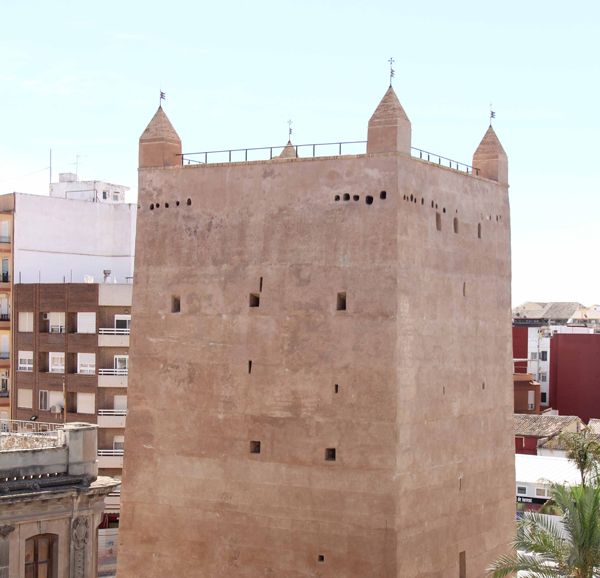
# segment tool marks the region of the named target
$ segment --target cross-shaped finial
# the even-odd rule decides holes
[[[288,134],[288,139],[291,143],[292,127],[292,119],[288,120],[288,127],[289,125]]]
[[[392,86],[392,80],[395,74],[395,72],[393,66],[393,65],[395,61],[393,57],[389,57],[391,58],[388,60],[390,67],[390,86]]]

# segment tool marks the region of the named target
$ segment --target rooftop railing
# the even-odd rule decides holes
[[[183,165],[225,163],[271,160],[279,156],[287,145],[278,146],[232,149],[185,153],[181,155]],[[295,150],[297,158],[313,158],[325,156],[337,156],[357,154],[365,154],[367,141],[340,141],[340,142],[291,145]],[[411,147],[411,157],[469,174],[479,174],[479,170],[465,163],[460,162],[441,155],[413,147]]]
[[[0,422],[0,451],[15,450],[24,450],[61,447],[65,442],[65,438],[62,424],[1,419]]]

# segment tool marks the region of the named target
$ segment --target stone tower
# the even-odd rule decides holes
[[[123,484],[119,578],[179,576],[272,578],[397,578],[482,576],[486,565],[507,547],[514,530],[514,465],[512,431],[509,208],[504,153],[488,132],[474,159],[482,168],[467,173],[411,156],[410,122],[391,87],[369,121],[367,154],[306,158],[289,155],[262,161],[181,165],[179,140],[160,109],[140,141],[139,205],[130,361],[130,403]]]

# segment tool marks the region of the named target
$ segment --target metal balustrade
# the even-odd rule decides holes
[[[130,328],[116,328],[112,327],[114,328],[99,328],[97,332],[101,335],[130,335]]]
[[[128,374],[128,370],[127,368],[121,369],[111,368],[107,368],[109,369],[99,369],[98,372],[99,375],[108,375],[127,376]]]
[[[98,415],[101,416],[126,416],[127,414],[127,409],[99,409],[98,411]]]
[[[100,457],[123,456],[124,454],[124,450],[122,449],[99,449],[97,451],[97,455]]]
[[[182,165],[242,162],[266,160],[271,160],[278,157],[287,145],[280,145],[276,146],[218,150],[187,153],[181,154]],[[365,154],[367,141],[342,141],[326,143],[316,143],[292,145],[298,158],[313,158],[325,156],[341,156],[345,154]],[[411,156],[427,162],[469,174],[479,175],[479,169],[465,163],[453,160],[447,157],[411,146]]]

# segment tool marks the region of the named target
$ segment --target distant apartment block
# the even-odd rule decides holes
[[[16,326],[13,311],[13,290],[16,283],[33,283],[132,282],[137,206],[124,202],[126,187],[99,181],[77,181],[73,174],[60,174],[59,182],[50,184],[50,197],[17,193],[0,196],[0,418],[8,418],[11,405],[9,398],[13,373],[12,358],[12,334]]]
[[[12,414],[16,419],[54,423],[71,422],[86,422],[98,425],[98,464],[101,474],[120,479],[123,461],[124,433],[127,410],[128,362],[132,284],[103,284],[67,283],[63,284],[18,284],[14,286],[14,311],[17,322],[14,336],[13,365],[16,369],[13,386]],[[114,492],[107,500],[107,515],[116,522],[118,518],[119,494]]]

